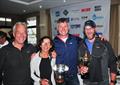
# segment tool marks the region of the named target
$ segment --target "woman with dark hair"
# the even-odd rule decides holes
[[[32,57],[31,62],[30,66],[31,64],[31,77],[34,81],[34,85],[55,85],[54,76],[54,74],[52,70],[53,65],[55,65],[55,60],[56,54],[54,50],[53,43],[50,37],[46,36],[42,38],[41,38],[38,45],[39,47],[39,51],[33,56]]]

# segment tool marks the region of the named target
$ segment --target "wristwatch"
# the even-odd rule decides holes
[[[112,83],[116,84],[118,82],[115,80],[111,80],[111,84]]]

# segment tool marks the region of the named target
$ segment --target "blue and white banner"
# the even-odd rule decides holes
[[[56,29],[57,25],[57,20],[62,17],[67,18],[69,22],[70,29],[70,33],[76,35],[81,36],[79,37],[83,37],[83,26],[85,21],[90,19],[94,21],[97,25],[97,32],[100,34],[104,34],[102,35],[106,37],[105,38],[109,39],[109,26],[110,10],[110,0],[90,0],[92,1],[88,0],[90,1],[79,3],[78,3],[70,5],[64,6],[53,8],[50,10],[51,14],[52,30],[52,36],[54,37],[57,33]]]

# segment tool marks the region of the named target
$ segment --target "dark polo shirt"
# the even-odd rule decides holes
[[[4,85],[31,85],[30,70],[30,61],[31,57],[30,59],[31,54],[35,51],[35,48],[30,44],[25,44],[23,48],[20,50],[15,47],[10,43],[11,44],[9,44],[1,49],[0,52],[0,73],[1,75],[3,71],[4,75],[3,76],[3,81]]]

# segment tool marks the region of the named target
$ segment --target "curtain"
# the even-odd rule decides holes
[[[119,11],[119,6],[117,5],[111,5],[110,18],[110,26],[109,39],[113,49],[114,49],[115,54],[118,55],[118,46],[119,32],[119,13],[118,15]]]

